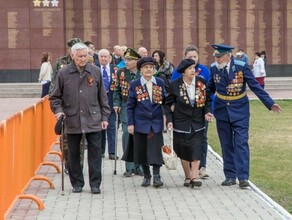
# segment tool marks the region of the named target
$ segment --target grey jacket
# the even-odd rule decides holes
[[[108,104],[108,100],[103,81],[99,68],[96,67],[87,63],[82,74],[80,74],[73,61],[70,64],[64,67],[58,72],[55,85],[50,96],[50,107],[54,114],[64,112],[66,116],[64,121],[65,127],[65,133],[71,134],[97,132],[101,130],[101,121],[108,121],[108,117],[110,114],[110,108]]]

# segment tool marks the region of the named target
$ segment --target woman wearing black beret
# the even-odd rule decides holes
[[[187,187],[199,187],[203,184],[198,179],[198,172],[200,161],[201,149],[205,125],[205,120],[212,121],[213,117],[211,113],[210,98],[206,93],[206,83],[203,78],[195,75],[195,61],[192,59],[185,59],[180,62],[177,68],[178,73],[179,71],[184,76],[170,83],[170,92],[165,103],[165,109],[167,120],[167,125],[169,129],[173,129],[174,137],[173,143],[175,152],[181,160],[185,176],[185,179],[183,185]]]

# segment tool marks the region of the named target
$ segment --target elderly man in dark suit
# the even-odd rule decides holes
[[[71,48],[73,61],[68,65],[62,68],[57,76],[56,83],[50,97],[50,106],[57,119],[64,115],[65,134],[67,134],[69,154],[69,175],[71,184],[73,188],[73,193],[81,193],[84,185],[84,178],[80,163],[80,141],[84,133],[88,143],[89,180],[92,194],[100,194],[100,186],[102,178],[101,173],[101,130],[107,128],[108,124],[108,117],[110,113],[110,108],[108,104],[108,100],[102,77],[99,68],[86,62],[87,60],[88,49],[86,45],[82,43],[77,43]]]
[[[115,126],[116,116],[113,106],[113,92],[114,94],[116,75],[117,67],[109,63],[110,56],[110,52],[106,49],[101,49],[98,54],[99,60],[99,64],[98,66],[100,67],[104,82],[106,91],[107,92],[109,105],[111,109],[111,113],[108,120],[109,124],[107,129],[102,131],[102,157],[104,157],[106,144],[106,140],[107,140],[108,146],[108,153],[109,159],[114,160],[116,156],[117,158],[115,159],[118,159],[117,155],[115,155],[115,140],[116,130]]]

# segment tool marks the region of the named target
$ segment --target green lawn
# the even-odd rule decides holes
[[[258,187],[275,201],[285,208],[288,212],[292,213],[292,100],[285,101],[276,101],[282,107],[283,111],[281,114],[275,114],[271,112],[259,101],[251,101],[250,103],[251,113],[249,135],[249,141],[251,158],[250,165],[250,180]],[[208,143],[215,151],[221,155],[221,150],[216,129],[216,122],[214,122],[209,124],[208,137]]]

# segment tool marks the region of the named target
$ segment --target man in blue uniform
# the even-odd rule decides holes
[[[245,188],[249,187],[249,159],[250,157],[248,141],[249,118],[250,114],[249,105],[249,100],[246,93],[246,84],[248,84],[249,88],[253,91],[266,107],[276,113],[281,113],[281,107],[273,101],[267,92],[265,92],[256,80],[252,72],[246,63],[238,60],[231,59],[231,54],[234,47],[228,45],[218,44],[213,44],[215,61],[217,61],[210,66],[211,77],[208,84],[208,92],[215,93],[214,110],[214,114],[217,124],[217,130],[221,146],[224,166],[223,168],[226,179],[222,183],[223,186],[230,186],[236,184],[236,178],[238,178],[240,188]]]

